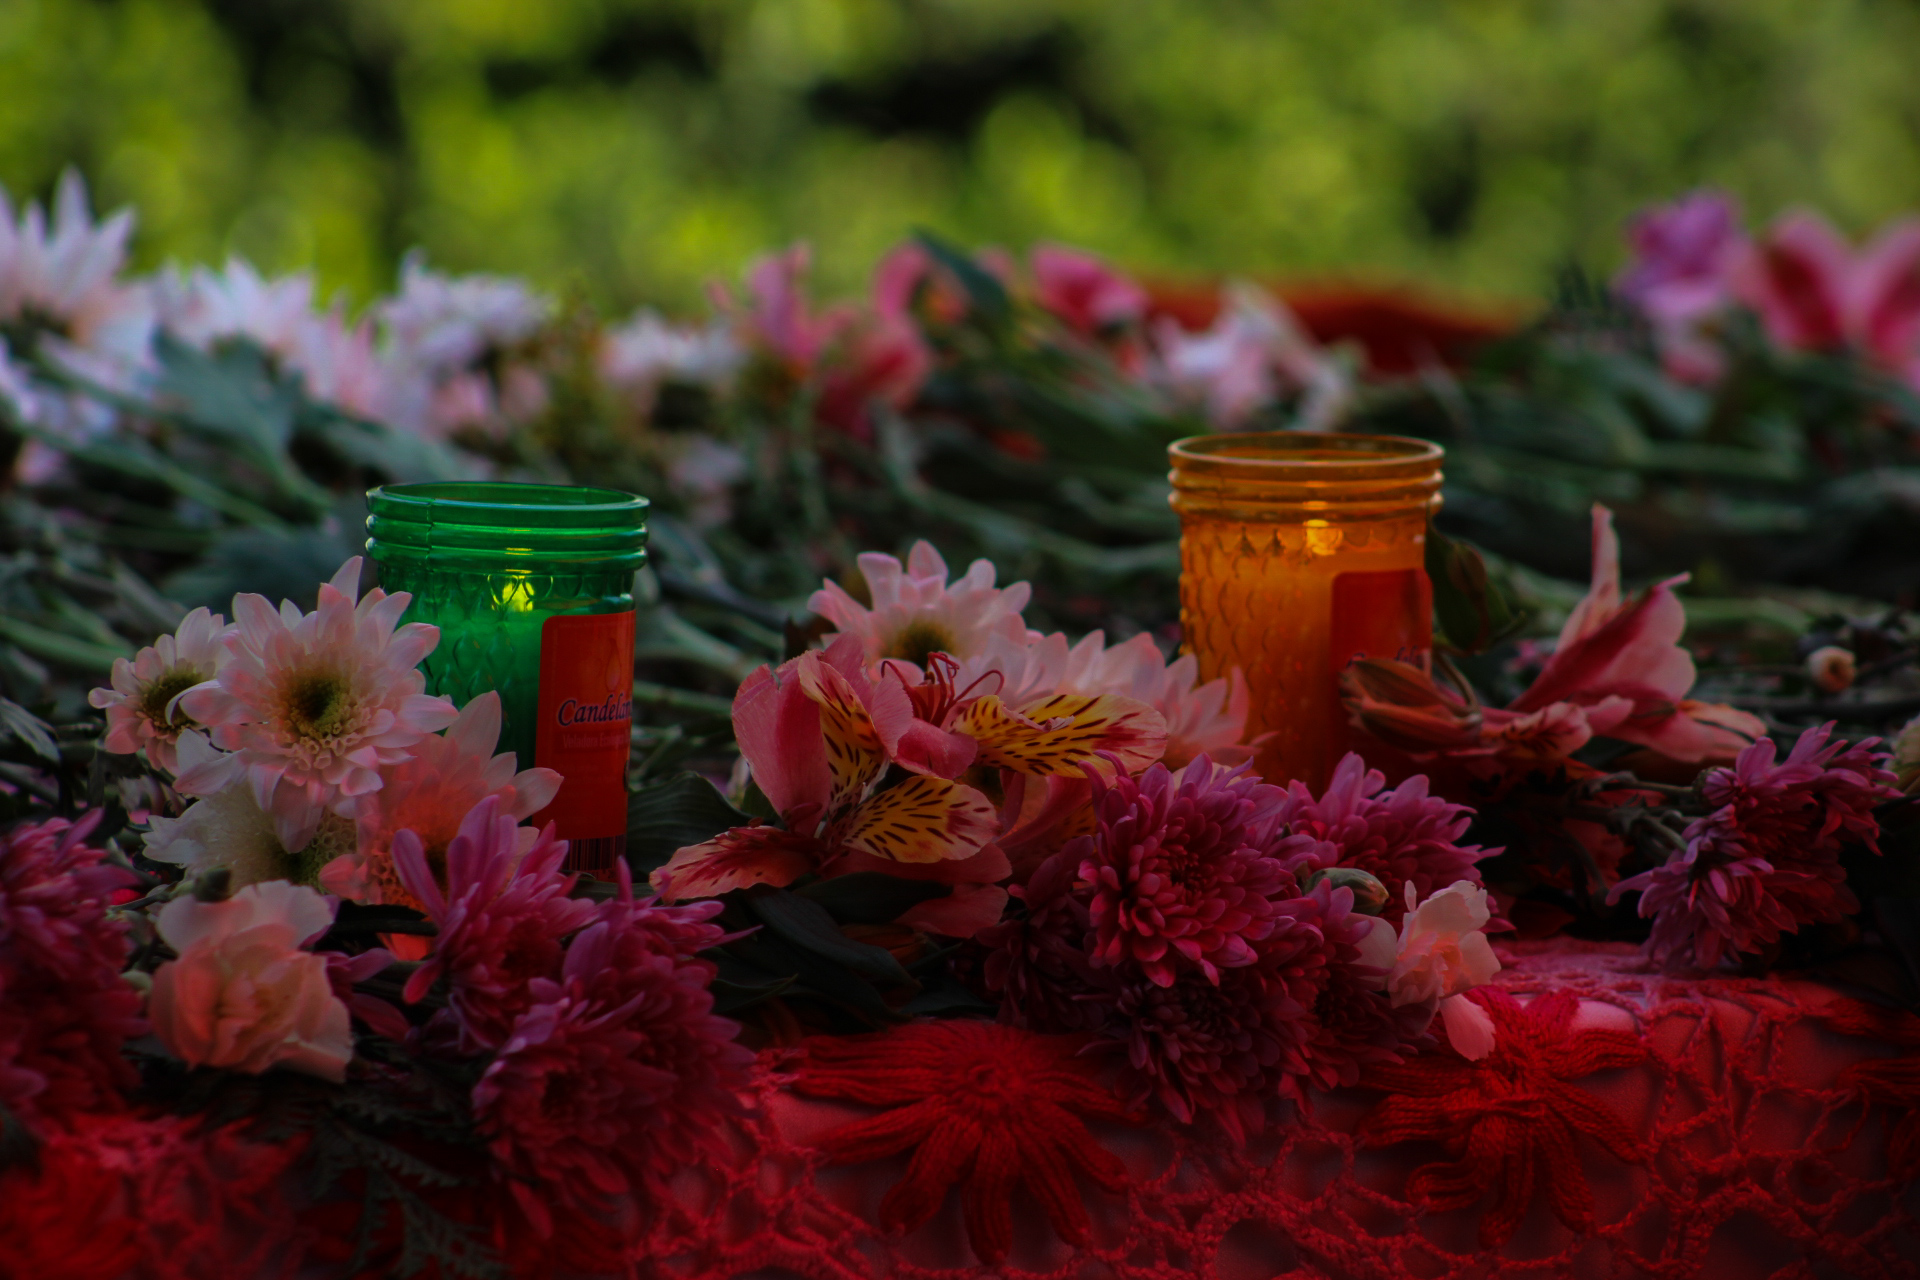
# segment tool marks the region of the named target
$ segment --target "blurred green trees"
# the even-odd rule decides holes
[[[1090,246],[1147,272],[1361,273],[1416,278],[1477,294],[1536,295],[1558,261],[1610,266],[1621,219],[1637,205],[1702,181],[1727,185],[1759,213],[1810,202],[1857,232],[1920,201],[1920,8],[1887,0],[1371,0],[1359,5],[1287,0],[331,0],[5,0],[0,13],[0,181],[15,198],[46,193],[64,164],[80,165],[104,206],[137,205],[139,265],[245,254],[270,269],[316,265],[323,285],[364,297],[391,282],[398,254],[417,243],[438,266],[520,272],[614,308],[644,299],[691,307],[705,279],[732,275],[752,252],[798,236],[813,240],[828,289],[856,288],[881,250],[918,224],[970,243],[1054,238]]]

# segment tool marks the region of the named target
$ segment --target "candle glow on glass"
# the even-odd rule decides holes
[[[1182,522],[1182,623],[1186,647],[1197,656],[1203,681],[1240,667],[1253,698],[1248,733],[1265,735],[1255,766],[1268,781],[1302,780],[1316,789],[1324,786],[1338,758],[1354,745],[1338,694],[1339,673],[1355,656],[1394,657],[1425,664],[1431,641],[1431,594],[1424,570],[1426,524],[1438,504],[1440,447],[1421,440],[1300,433],[1201,436],[1171,445],[1173,504]]]

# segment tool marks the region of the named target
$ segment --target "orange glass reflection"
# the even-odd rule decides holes
[[[1392,657],[1425,665],[1431,645],[1431,589],[1424,570],[1425,532],[1439,501],[1441,448],[1416,439],[1299,433],[1198,436],[1170,446],[1172,503],[1182,523],[1182,620],[1186,646],[1198,659],[1203,680],[1241,668],[1251,692],[1250,732],[1272,734],[1256,758],[1256,768],[1268,781],[1302,780],[1317,790],[1325,785],[1337,760],[1352,744],[1338,696],[1338,674],[1355,656]]]

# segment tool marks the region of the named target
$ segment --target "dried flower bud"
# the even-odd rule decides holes
[[[193,880],[191,891],[193,897],[202,903],[214,903],[223,901],[230,897],[233,890],[231,871],[225,867],[215,867],[201,873]]]
[[[1370,873],[1362,869],[1347,867],[1335,867],[1316,871],[1307,877],[1304,888],[1310,890],[1318,883],[1326,880],[1334,888],[1346,888],[1352,890],[1354,897],[1353,908],[1356,912],[1376,917],[1386,905],[1389,895],[1383,883]]]
[[[1896,783],[1903,792],[1912,793],[1920,789],[1920,717],[1916,717],[1900,730],[1893,742],[1891,766],[1896,776]]]
[[[1856,676],[1856,657],[1849,649],[1830,645],[1815,650],[1806,658],[1806,668],[1810,679],[1816,688],[1827,694],[1838,694],[1851,686]]]

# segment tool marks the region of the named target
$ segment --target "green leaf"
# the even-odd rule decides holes
[[[788,942],[869,979],[888,985],[912,985],[914,980],[887,949],[856,941],[843,934],[825,907],[808,898],[766,886],[757,886],[745,895],[749,908],[770,930]]]
[[[971,256],[930,231],[921,230],[916,232],[915,238],[923,248],[956,277],[968,295],[972,306],[990,329],[1005,324],[1011,315],[1011,302],[1005,286],[994,276],[979,265]]]
[[[1426,570],[1432,583],[1435,615],[1444,639],[1453,648],[1467,654],[1482,653],[1524,623],[1524,616],[1512,606],[1499,586],[1491,580],[1479,551],[1468,542],[1448,538],[1429,524],[1426,547]]]
[[[919,993],[901,1007],[901,1012],[913,1016],[934,1016],[968,1014],[992,1015],[996,1010],[996,1006],[984,1000],[961,984],[950,979],[939,985]]]
[[[950,895],[950,886],[927,881],[909,880],[879,872],[856,872],[850,874],[816,882],[796,891],[799,895],[820,905],[840,924],[885,924],[896,920],[901,913],[924,901]]]
[[[227,339],[205,352],[180,341],[163,329],[155,334],[154,349],[162,370],[155,389],[158,399],[185,425],[231,446],[236,445],[263,459],[279,459],[291,438],[294,418],[300,400],[299,383],[275,376],[262,349],[246,339]]]
[[[57,764],[61,760],[57,741],[52,729],[46,722],[12,701],[0,697],[0,728],[27,746],[35,755],[48,762]]]
[[[888,1007],[873,984],[846,968],[812,951],[793,944],[769,929],[729,943],[725,950],[755,968],[769,974],[792,975],[796,983],[790,994],[797,996],[812,995],[856,1014],[871,1026],[901,1021],[903,1017]]]
[[[638,790],[629,796],[626,858],[637,879],[665,864],[678,849],[701,843],[733,827],[750,825],[751,818],[732,806],[706,779],[687,771],[654,786]]]

